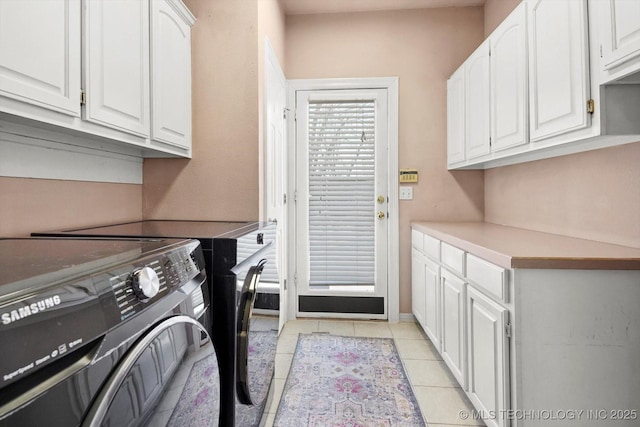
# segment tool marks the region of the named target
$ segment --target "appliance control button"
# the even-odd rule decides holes
[[[144,267],[133,272],[131,280],[133,290],[139,300],[145,302],[157,295],[160,285],[157,273],[151,267]]]

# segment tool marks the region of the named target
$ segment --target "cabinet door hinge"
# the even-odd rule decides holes
[[[489,145],[491,148],[492,144],[492,139],[490,136],[489,141]]]
[[[288,112],[291,111],[290,109],[285,107],[283,110],[283,119],[287,119]]]
[[[81,105],[85,105],[86,103],[86,93],[83,89],[80,94],[80,103]]]
[[[298,288],[297,287],[297,272],[295,272],[294,275],[293,280],[294,278],[294,287]]]
[[[507,338],[511,338],[512,337],[511,328],[511,323],[509,322],[505,324],[505,335]]]
[[[286,204],[287,202],[287,196],[286,194],[287,193],[283,194],[283,204]]]
[[[295,190],[294,193],[294,203],[298,202],[297,201],[297,190]]]
[[[603,55],[603,49],[602,44],[600,44],[599,49],[600,56],[602,59]]]
[[[587,112],[591,114],[593,114],[595,111],[595,102],[593,99],[589,99],[587,102]]]

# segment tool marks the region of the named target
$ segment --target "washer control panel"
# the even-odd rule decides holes
[[[134,265],[132,269],[126,269],[120,272],[113,272],[110,282],[120,314],[121,320],[128,318],[141,311],[148,305],[186,283],[198,274],[202,268],[201,263],[197,256],[186,248],[182,247],[154,258],[144,261],[139,265]]]

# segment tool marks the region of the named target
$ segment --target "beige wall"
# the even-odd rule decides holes
[[[640,142],[627,145],[506,167],[493,169],[485,171],[485,221],[513,226],[636,247],[640,246]],[[485,7],[485,35],[489,34],[511,11],[520,0],[487,0]]]
[[[411,313],[410,266],[410,220],[483,220],[483,171],[447,172],[446,167],[446,79],[483,40],[483,8],[451,8],[362,13],[288,16],[286,22],[286,78],[388,77],[399,76],[399,168],[418,168],[420,182],[414,186],[414,200],[400,202],[400,313]]]
[[[156,218],[227,220],[258,220],[258,104],[257,1],[217,0],[185,0],[186,4],[197,19],[192,29],[193,160],[147,159],[144,163],[143,214],[145,218]]]
[[[508,15],[522,0],[486,0],[484,8],[484,31],[485,39]]]
[[[142,185],[122,184],[15,178],[0,177],[0,237],[15,237],[28,236],[31,232],[48,231],[68,228],[138,220],[141,218]]]
[[[264,83],[265,39],[267,37],[281,67],[284,67],[285,44],[285,18],[284,11],[279,0],[258,0],[258,39],[257,43],[258,55],[258,79],[259,91],[258,95],[259,117],[259,202],[260,218],[264,220],[264,190],[264,157],[263,153],[264,145],[264,115],[263,111],[264,103]]]

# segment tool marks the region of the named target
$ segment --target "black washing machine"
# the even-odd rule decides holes
[[[272,392],[277,340],[280,323],[279,314],[280,289],[275,261],[276,225],[271,223],[167,220],[147,220],[125,223],[62,231],[33,234],[51,236],[83,236],[107,238],[190,238],[199,240],[203,248],[211,298],[212,322],[216,326],[211,332],[217,354],[221,375],[220,426],[252,427],[264,424]]]
[[[0,239],[0,415],[0,426],[68,426],[218,425],[220,401],[220,378],[216,353],[208,332],[210,308],[203,253],[198,240],[132,240],[31,238],[27,239]]]

